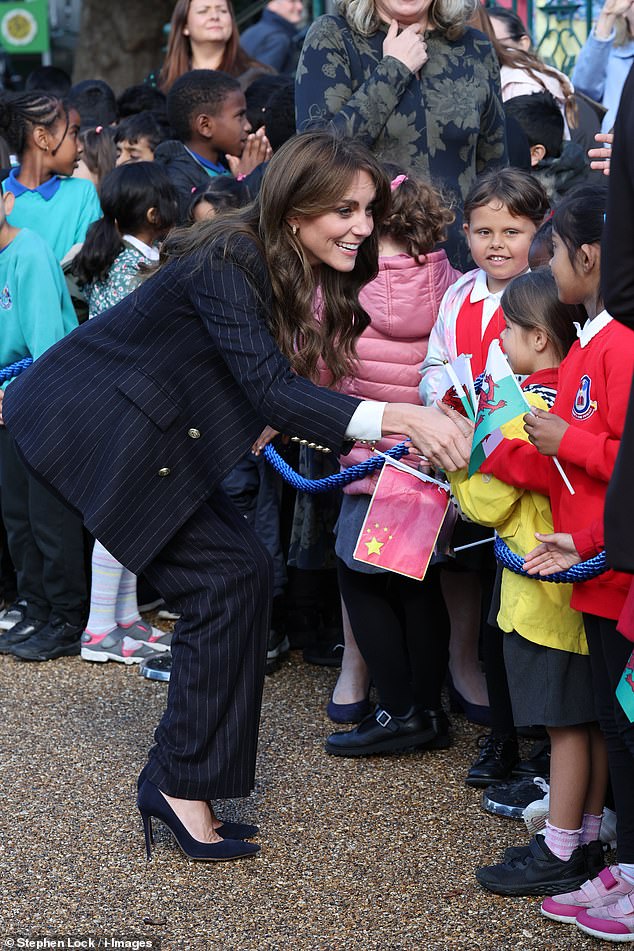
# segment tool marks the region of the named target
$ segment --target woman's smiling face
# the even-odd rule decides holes
[[[352,271],[356,263],[357,255],[362,242],[372,233],[374,227],[373,206],[375,195],[375,184],[367,171],[359,171],[354,177],[339,202],[333,210],[314,217],[302,216],[289,217],[288,223],[297,227],[297,239],[305,252],[309,263],[313,266],[325,264],[338,271]]]

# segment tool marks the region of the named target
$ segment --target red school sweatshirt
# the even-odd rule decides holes
[[[575,490],[574,496],[569,493],[551,458],[540,454],[532,444],[517,440],[502,443],[482,467],[482,471],[491,472],[508,484],[544,492],[550,496],[555,531],[578,533],[602,519],[607,485],[612,473],[622,434],[634,368],[634,332],[613,320],[604,312],[583,328],[582,341],[576,341],[560,366],[558,393],[551,411],[569,423],[557,456]],[[627,573],[608,571],[594,579],[574,585],[571,606],[577,610],[612,619],[619,619],[632,579]]]

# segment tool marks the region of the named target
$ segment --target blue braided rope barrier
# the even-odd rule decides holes
[[[26,357],[4,368],[0,369],[0,384],[5,382],[13,378],[18,375],[30,366],[33,362],[32,357]]]
[[[298,490],[311,494],[316,494],[345,486],[366,476],[381,468],[384,464],[384,459],[379,455],[373,456],[342,471],[317,480],[306,479],[295,471],[277,452],[270,442],[263,450],[264,457],[282,477],[285,481]],[[396,459],[400,459],[409,452],[406,442],[401,442],[384,454]]]
[[[529,575],[523,568],[524,559],[511,551],[504,541],[496,536],[494,544],[494,552],[496,559],[503,567],[521,575],[542,581],[558,583],[567,583],[582,582],[598,576],[607,570],[606,555],[605,550],[590,559],[573,566],[567,570],[556,573],[549,576]]]

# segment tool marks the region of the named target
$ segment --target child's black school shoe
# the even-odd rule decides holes
[[[605,857],[608,849],[608,845],[600,840],[594,840],[580,847],[585,851],[586,868],[588,881],[594,879],[606,865]],[[512,861],[521,860],[529,856],[531,848],[532,839],[526,845],[506,848],[504,854],[504,862],[508,863]]]
[[[567,861],[560,860],[547,846],[543,835],[539,834],[530,841],[528,854],[503,863],[481,868],[476,871],[476,879],[484,888],[497,894],[508,896],[538,896],[553,895],[577,889],[588,879],[588,867],[585,846],[578,846]]]
[[[475,787],[486,787],[493,783],[503,782],[508,779],[519,760],[519,755],[517,739],[514,735],[493,733],[479,738],[480,753],[468,771],[465,781],[467,785]]]
[[[542,799],[549,793],[549,783],[541,777],[515,779],[486,788],[482,795],[482,806],[485,811],[493,815],[519,820],[523,818],[524,811],[529,804]]]

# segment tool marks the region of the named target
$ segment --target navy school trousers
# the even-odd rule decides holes
[[[176,625],[172,643],[173,662],[166,710],[160,722],[143,776],[158,786],[164,793],[178,798],[200,800],[249,796],[254,784],[258,733],[271,609],[272,565],[270,555],[225,493],[219,489],[192,516],[144,571],[148,581],[181,616]]]

